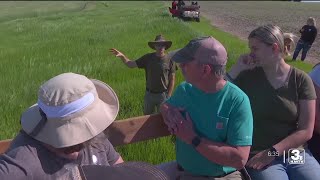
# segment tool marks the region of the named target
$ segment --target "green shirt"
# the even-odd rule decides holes
[[[263,69],[260,67],[252,70],[248,70],[241,73],[239,75],[233,82],[247,94],[250,100],[253,113],[254,123],[253,143],[251,151],[259,151],[268,149],[282,140],[297,130],[298,116],[299,118],[298,107],[299,100],[311,100],[316,99],[315,90],[312,81],[308,75],[302,71],[293,67],[291,67],[288,77],[284,85],[278,89],[274,89],[267,79]]]
[[[215,93],[206,93],[189,83],[183,82],[176,89],[174,93],[167,102],[168,103],[176,107],[182,107],[190,114],[195,130],[198,135],[214,142],[221,142],[235,146],[250,146],[252,142],[253,121],[252,117],[252,113],[248,97],[235,85],[229,82],[219,91]],[[178,138],[177,137],[176,146],[176,158],[178,163],[187,171],[195,175],[217,176],[234,171],[234,168],[220,165],[208,160],[198,152],[192,146],[185,143]]]
[[[156,56],[156,53],[150,53],[141,57],[137,60],[135,61],[138,67],[138,68],[142,68],[145,70],[146,84],[146,88],[154,92],[162,92],[167,90],[169,83],[169,78],[170,74],[175,73],[175,72],[177,68],[176,64],[167,57],[169,56],[160,57]]]

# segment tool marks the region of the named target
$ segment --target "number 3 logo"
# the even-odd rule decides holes
[[[300,158],[300,151],[297,149],[295,149],[290,152],[295,155],[291,155],[291,159],[294,160],[299,160]]]

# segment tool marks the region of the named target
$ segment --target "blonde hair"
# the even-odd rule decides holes
[[[315,18],[311,17],[309,17],[307,21],[308,26],[309,25],[316,26],[316,22]]]
[[[265,26],[261,26],[255,29],[249,34],[248,38],[254,38],[258,39],[264,43],[270,45],[274,44],[272,43],[277,43],[280,48],[280,52],[284,53],[285,49],[284,48],[284,36],[282,31],[280,28],[280,27],[272,25],[263,25]]]
[[[290,51],[291,52],[294,50],[298,37],[292,33],[283,33],[284,39],[284,53],[286,56],[290,56],[291,55]],[[286,42],[289,42],[287,45]]]

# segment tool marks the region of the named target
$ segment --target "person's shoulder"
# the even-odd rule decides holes
[[[317,30],[316,26],[310,25],[305,25],[304,28],[312,31],[316,31]]]
[[[295,67],[291,66],[292,70],[291,77],[293,75],[297,77],[308,77],[308,74],[304,71]]]
[[[242,91],[239,87],[231,82],[228,81],[226,85],[227,85],[227,89],[226,91],[228,100],[231,101],[235,102],[237,104],[247,103],[250,102],[249,98],[246,93]]]
[[[247,97],[247,95],[236,85],[229,81],[228,81],[226,85],[227,87],[228,85],[228,90],[227,92],[231,95],[237,97]]]
[[[292,67],[291,79],[292,78],[294,78],[297,83],[300,84],[303,82],[307,82],[312,83],[312,79],[311,78],[307,73],[302,70],[299,69],[295,67]]]
[[[143,55],[142,54],[141,58],[147,59],[151,59],[149,58],[155,56],[155,53],[147,53]]]
[[[317,31],[317,27],[316,26],[312,26],[312,29],[315,31]]]
[[[179,92],[180,93],[189,93],[194,91],[195,89],[195,87],[191,84],[185,81],[182,82],[177,86],[175,91]]]
[[[186,91],[189,90],[193,88],[192,84],[189,83],[185,81],[181,82],[178,86],[178,88],[184,90],[182,91]]]
[[[109,140],[107,135],[104,133],[100,133],[91,140],[90,141],[89,149],[96,149],[100,150],[102,149],[106,150],[110,149],[110,146],[113,146]]]
[[[12,141],[12,144],[11,142],[10,148],[13,148],[23,146],[28,146],[33,145],[31,146],[36,146],[40,144],[40,142],[34,139],[30,136],[25,133],[26,132],[21,131]]]
[[[145,64],[149,62],[153,59],[154,59],[154,57],[153,53],[147,53],[143,55],[138,59],[136,61],[139,68],[139,65],[142,66],[139,64],[143,63],[141,64]]]
[[[157,57],[156,52],[148,52],[150,53],[146,53],[145,56],[152,57]]]
[[[12,141],[12,142],[6,153],[6,155],[17,158],[17,159],[21,157],[27,159],[28,156],[34,156],[39,150],[39,149],[43,148],[43,147],[40,142],[32,138],[24,133],[20,132]]]

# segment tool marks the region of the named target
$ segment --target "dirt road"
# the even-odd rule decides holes
[[[284,32],[290,32],[300,37],[299,29],[306,24],[307,18],[311,16],[320,22],[320,3],[310,3],[288,2],[255,2],[251,1],[243,2],[234,2],[211,1],[205,2],[199,1],[201,15],[205,17],[211,21],[212,25],[235,35],[244,40],[247,40],[247,37],[253,29],[261,25],[268,24],[272,24],[280,26]],[[320,29],[318,27],[318,35],[307,56],[306,61],[314,64],[320,61],[320,37],[319,33]],[[301,52],[298,58],[300,58]]]

